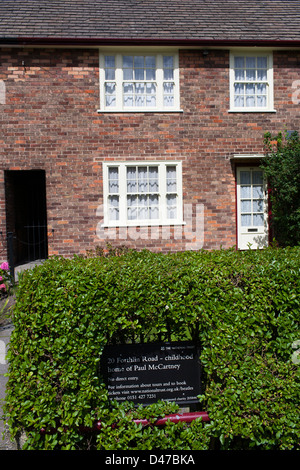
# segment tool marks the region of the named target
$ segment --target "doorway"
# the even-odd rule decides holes
[[[13,244],[13,260],[14,266],[16,266],[40,259],[46,259],[48,255],[47,226],[46,195],[46,182],[45,171],[41,170],[10,170],[5,172],[6,217],[6,223],[7,233],[12,234]]]
[[[238,249],[245,249],[249,248],[256,249],[262,248],[268,245],[268,224],[267,201],[267,190],[266,183],[263,172],[259,167],[237,167],[237,235]]]

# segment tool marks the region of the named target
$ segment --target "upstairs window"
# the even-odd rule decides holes
[[[142,111],[179,111],[179,85],[178,54],[172,54],[100,54],[100,111],[116,112],[121,111],[135,112]]]
[[[232,53],[230,59],[230,111],[236,111],[249,112],[253,111],[257,112],[262,111],[273,111],[273,79],[272,54],[266,54]]]

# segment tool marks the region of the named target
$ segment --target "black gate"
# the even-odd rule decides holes
[[[46,259],[48,255],[47,224],[46,205],[46,189],[45,172],[41,170],[34,170],[30,171],[5,171],[6,203],[7,229],[10,246],[10,263],[16,266],[40,259]]]

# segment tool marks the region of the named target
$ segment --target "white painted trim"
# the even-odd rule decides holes
[[[183,216],[182,161],[159,160],[151,161],[139,161],[131,160],[121,162],[115,161],[103,162],[103,210],[104,218],[102,227],[131,227],[154,226],[174,226],[185,225]],[[143,220],[127,220],[127,207],[126,168],[129,166],[158,166],[159,190],[159,218],[155,220],[151,219]],[[108,206],[109,189],[108,188],[108,167],[119,167],[119,220],[109,221]],[[167,214],[166,197],[167,193],[166,188],[166,170],[167,166],[176,166],[177,200],[177,219],[167,219]]]
[[[162,112],[166,113],[183,112],[180,108],[179,66],[179,57],[178,52],[171,51],[152,52],[151,54],[156,56],[156,73],[157,93],[156,106],[151,108],[147,107],[133,107],[127,108],[123,106],[123,81],[122,58],[126,52],[124,51],[120,53],[115,50],[110,52],[103,50],[99,50],[99,79],[100,101],[100,108],[96,111],[99,113],[147,113]],[[163,55],[169,55],[174,57],[174,107],[164,107],[163,104]],[[104,59],[105,55],[115,55],[115,68],[116,66],[115,80],[110,80],[116,83],[116,107],[105,107],[105,78]],[[145,55],[150,52],[145,50],[141,50],[135,53],[137,55]],[[132,54],[135,52],[131,51],[128,53]]]
[[[247,52],[242,50],[231,50],[230,53],[229,66],[230,64],[229,75],[230,79],[229,81],[230,103],[230,108],[227,112],[234,113],[232,112],[247,113],[266,113],[264,112],[273,113],[277,111],[274,108],[274,93],[273,70],[273,53],[269,51],[260,51],[252,50],[251,52]],[[241,56],[263,57],[267,57],[268,62],[267,75],[267,107],[234,107],[234,85],[235,81],[234,74],[234,57],[240,54]]]

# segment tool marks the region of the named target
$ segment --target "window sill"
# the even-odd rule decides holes
[[[120,109],[108,110],[104,110],[98,109],[97,112],[100,113],[118,114],[123,113],[171,113],[181,113],[184,111],[181,109],[173,109],[169,110],[165,109],[152,109],[146,110],[148,109],[142,109],[138,110],[136,109],[128,110]]]
[[[275,113],[278,112],[274,109],[230,109],[229,108],[228,113]]]
[[[182,221],[180,221],[172,223],[152,222],[139,223],[139,222],[132,223],[108,224],[102,224],[101,227],[106,228],[130,228],[151,227],[164,227],[181,226],[186,225],[186,222]]]

